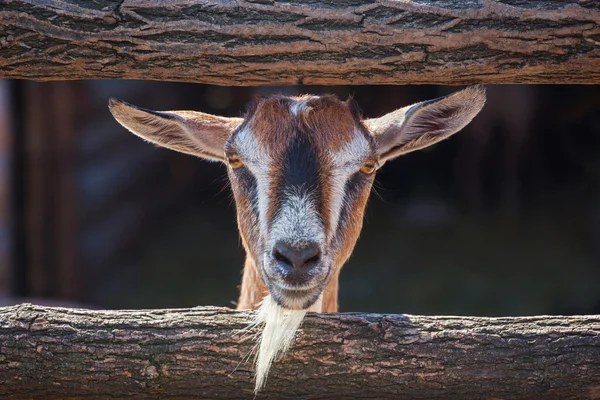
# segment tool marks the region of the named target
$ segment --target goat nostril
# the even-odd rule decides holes
[[[308,266],[306,265],[316,263],[319,261],[320,257],[320,250],[316,247],[312,247],[305,249],[303,252],[302,257],[305,258],[303,262],[303,266]]]
[[[319,254],[317,254],[313,256],[306,260],[304,264],[316,263],[318,262],[320,258]]]
[[[273,256],[276,260],[288,265],[288,266],[293,267],[293,263],[278,250],[277,247],[273,250]]]
[[[282,241],[278,241],[274,247],[273,252],[273,257],[288,268],[293,268],[299,270],[308,268],[315,265],[320,260],[320,251],[319,247],[316,243],[312,243],[302,246],[292,246]]]

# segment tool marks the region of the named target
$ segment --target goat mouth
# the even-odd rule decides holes
[[[325,286],[329,273],[329,269],[325,264],[320,264],[309,272],[295,271],[281,271],[271,259],[265,258],[261,268],[263,277],[269,292],[277,304],[284,308],[294,310],[303,310],[307,309],[317,302],[321,295]]]
[[[278,304],[283,308],[297,310],[305,310],[312,306],[319,298],[322,291],[320,287],[316,287],[308,289],[301,288],[295,289],[287,288],[283,288],[275,284],[269,285],[269,291],[276,302]]]

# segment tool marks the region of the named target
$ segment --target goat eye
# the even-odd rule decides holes
[[[242,165],[243,167],[243,162],[236,156],[232,157],[230,157],[228,158],[228,162],[231,168],[236,169],[241,167]]]
[[[369,175],[373,174],[376,170],[376,164],[373,162],[366,162],[361,166],[360,171],[361,172],[365,174]]]

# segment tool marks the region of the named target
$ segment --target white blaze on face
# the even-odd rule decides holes
[[[293,102],[290,107],[290,111],[292,115],[297,116],[301,113],[307,113],[311,111],[312,109],[310,105],[310,101],[313,100],[320,98],[317,96],[313,96],[309,99],[298,101]]]
[[[269,154],[262,148],[250,129],[247,128],[242,130],[236,135],[235,144],[239,151],[239,153],[244,155],[244,162],[256,179],[257,185],[258,208],[259,212],[260,228],[263,233],[267,231],[267,224],[266,217],[269,204],[269,198],[268,193],[270,185],[270,171],[272,160]]]
[[[330,152],[330,156],[333,164],[333,175],[331,181],[330,224],[332,233],[335,235],[338,227],[340,215],[345,195],[345,185],[351,175],[357,171],[368,156],[370,151],[369,143],[360,131],[356,131],[353,140],[347,144],[337,152]]]
[[[271,247],[279,240],[283,240],[292,245],[312,242],[323,243],[325,238],[324,233],[324,229],[319,216],[315,202],[303,188],[293,188],[285,192],[283,203],[280,208],[277,216],[273,222],[269,236]]]

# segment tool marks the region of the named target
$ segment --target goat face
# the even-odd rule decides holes
[[[245,268],[255,268],[262,287],[266,287],[275,302],[284,308],[302,310],[318,304],[324,292],[337,292],[337,278],[341,267],[350,255],[361,230],[364,210],[376,170],[386,161],[399,155],[431,145],[462,129],[483,107],[486,97],[482,87],[475,86],[442,98],[415,104],[374,119],[362,120],[353,105],[330,96],[272,97],[257,100],[251,105],[245,118],[227,118],[189,111],[156,112],[139,108],[113,99],[109,106],[115,118],[130,131],[158,145],[204,158],[221,161],[228,165],[228,172],[236,204],[238,223],[244,246],[251,261]]]
[[[285,309],[306,309],[318,300],[329,279],[349,256],[360,231],[363,212],[378,161],[375,140],[362,123],[353,107],[330,96],[304,96],[299,98],[273,97],[259,100],[251,108],[243,124],[233,132],[225,147],[225,153],[230,167],[229,174],[238,210],[238,221],[247,249],[260,268],[265,283],[274,300]]]

